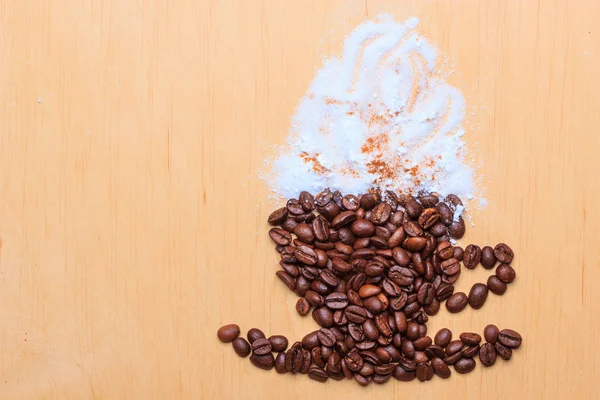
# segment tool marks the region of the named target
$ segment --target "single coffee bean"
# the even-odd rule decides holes
[[[479,353],[479,358],[482,364],[487,367],[492,365],[495,363],[497,356],[496,349],[492,343],[486,343],[481,346]]]
[[[434,372],[433,368],[430,363],[421,363],[417,365],[416,374],[417,379],[422,382],[427,381],[432,379]]]
[[[323,216],[319,215],[319,216],[315,218],[312,222],[312,229],[314,236],[318,241],[322,242],[326,242],[329,238],[329,222]]]
[[[441,222],[445,225],[448,226],[453,222],[453,213],[449,206],[448,205],[444,203],[440,203],[435,207],[437,208],[440,215]]]
[[[419,336],[419,324],[413,321],[409,321],[411,322],[408,322],[405,336],[411,341],[416,340]]]
[[[346,295],[342,293],[336,292],[335,292],[328,295],[325,300],[325,303],[329,308],[334,310],[343,309],[348,305],[348,299]]]
[[[299,276],[296,280],[296,287],[294,291],[298,296],[304,296],[306,292],[310,289],[311,282],[304,277],[303,276]]]
[[[299,215],[304,213],[305,211],[302,207],[299,200],[295,199],[289,199],[287,203],[287,208],[290,213],[295,215]]]
[[[325,368],[327,362],[323,359],[322,354],[322,347],[314,347],[311,351],[311,358],[314,363],[321,368]]]
[[[413,380],[416,378],[416,374],[414,370],[409,370],[411,371],[405,370],[400,364],[396,365],[395,369],[392,375],[395,379],[399,381],[408,382]]]
[[[310,311],[311,307],[311,305],[307,299],[302,297],[297,300],[296,305],[296,309],[298,313],[302,316],[303,316],[307,315]],[[316,292],[312,292],[315,293],[316,295]]]
[[[261,355],[261,356],[271,352],[272,348],[270,341],[267,339],[262,338],[255,340],[252,344],[253,355],[254,354]]]
[[[417,364],[411,359],[404,356],[401,356],[399,360],[398,359],[398,364],[404,369],[408,371],[412,371],[416,370]]]
[[[426,336],[423,336],[418,338],[413,342],[416,351],[423,351],[432,345],[432,340],[430,337]]]
[[[351,230],[353,234],[360,238],[364,238],[371,237],[375,231],[375,225],[370,221],[366,219],[358,219],[351,224]]]
[[[364,376],[358,373],[354,373],[354,378],[359,385],[364,386],[368,386],[371,382],[372,379],[371,376]]]
[[[404,340],[403,340],[401,348],[402,354],[406,357],[410,359],[414,359],[415,353],[414,346],[413,342],[407,339],[406,339]]]
[[[253,365],[259,368],[266,370],[272,370],[275,365],[275,359],[272,353],[268,353],[264,355],[259,355],[254,353],[250,356],[250,360]]]
[[[442,271],[445,275],[454,275],[460,272],[461,267],[459,262],[458,260],[454,258],[449,258],[451,259],[446,260],[441,263],[441,267]]]
[[[419,217],[422,212],[423,208],[415,199],[409,199],[405,206],[406,212],[410,218],[415,219]]]
[[[290,244],[292,240],[292,238],[291,234],[287,231],[283,229],[279,228],[273,228],[269,231],[269,235],[272,240],[279,245],[286,246]]]
[[[454,250],[450,242],[446,241],[442,242],[439,242],[436,249],[438,254],[442,260],[447,260],[453,257]]]
[[[505,360],[509,360],[512,356],[512,352],[511,348],[504,346],[501,342],[497,342],[494,346],[496,350],[498,356]]]
[[[465,308],[468,303],[468,299],[466,294],[461,292],[455,293],[446,300],[446,307],[449,312],[453,313],[457,313],[461,311]]]
[[[506,283],[502,282],[496,275],[493,275],[488,278],[487,283],[488,289],[493,293],[497,295],[502,295],[506,292],[507,288],[507,287]]]
[[[437,314],[440,310],[441,304],[435,297],[431,304],[424,306],[423,309],[428,316],[432,316]]]
[[[516,272],[515,271],[510,265],[506,264],[500,264],[497,268],[495,273],[498,278],[499,279],[503,282],[505,283],[509,283],[513,282],[516,276]]]
[[[309,378],[319,382],[323,382],[327,381],[328,377],[329,377],[326,371],[316,366],[314,366],[309,368],[307,374]]]
[[[336,310],[333,315],[333,320],[335,325],[342,327],[346,325],[347,325],[348,321],[344,312],[344,310]]]
[[[324,269],[319,273],[319,277],[322,282],[328,286],[333,288],[338,286],[340,282],[339,278],[330,270],[328,269]]]
[[[482,252],[481,248],[478,246],[473,244],[469,244],[465,249],[463,262],[466,268],[471,269],[475,268],[481,260]]]
[[[250,343],[252,343],[257,340],[266,338],[265,334],[259,329],[257,328],[253,328],[248,331],[247,336],[249,344]]]
[[[437,333],[434,338],[434,343],[439,346],[441,347],[445,347],[449,344],[452,339],[452,333],[449,329],[445,328],[441,328]]]
[[[491,269],[495,266],[496,262],[496,258],[494,254],[494,250],[489,246],[485,246],[482,250],[481,261],[482,266],[487,269]]]
[[[451,374],[451,370],[450,369],[447,365],[441,358],[437,357],[436,357],[432,359],[431,364],[436,375],[443,379],[445,379],[449,378]]]
[[[288,371],[285,364],[285,354],[286,353],[282,352],[275,357],[275,363],[274,367],[277,373],[279,374],[283,374],[288,372]]]
[[[331,347],[335,344],[337,339],[335,335],[331,330],[326,328],[323,328],[318,331],[317,332],[317,336],[319,340],[320,343],[324,346]]]
[[[458,353],[460,353],[464,345],[461,340],[453,340],[445,347],[445,351],[446,355],[452,355]]]
[[[294,233],[297,237],[300,240],[306,244],[310,244],[314,241],[315,237],[312,229],[311,226],[305,223],[299,223],[294,229]]]
[[[513,250],[507,245],[503,243],[499,243],[501,244],[496,245],[494,249],[494,254],[497,260],[502,263],[505,264],[509,264],[512,262],[514,255]]]
[[[388,220],[391,214],[392,210],[390,205],[386,203],[379,203],[372,211],[370,217],[370,221],[376,225],[384,225]]]
[[[454,292],[454,287],[453,285],[445,284],[441,284],[436,291],[436,297],[439,302],[446,300],[452,296]]]
[[[475,283],[472,287],[469,293],[468,298],[469,303],[473,309],[480,309],[484,304],[487,298],[488,294],[488,288],[485,284],[479,283]]]
[[[298,223],[295,220],[295,219],[289,216],[288,217],[281,225],[281,228],[286,231],[290,233],[292,233],[295,227]],[[291,235],[290,238],[291,240]]]
[[[505,346],[512,349],[517,348],[521,345],[522,341],[521,335],[517,332],[513,330],[509,329],[504,329],[500,331],[499,338],[500,343]]]
[[[324,306],[325,307],[316,308],[312,313],[313,318],[321,327],[330,328],[334,325],[333,317],[333,313],[328,307]]]
[[[349,306],[345,308],[345,315],[348,320],[348,321],[356,323],[361,324],[366,320],[367,316],[367,312],[364,308],[352,305]]]
[[[443,223],[439,222],[438,222],[429,229],[429,231],[433,236],[438,237],[442,236],[447,234],[447,228]]]
[[[425,283],[420,286],[420,287],[418,291],[418,301],[424,306],[431,304],[435,299],[435,289],[431,283]]]
[[[425,351],[425,353],[429,359],[432,359],[436,357],[442,358],[445,357],[445,353],[444,349],[440,346],[436,345],[430,345]]]
[[[318,332],[320,331],[314,331],[309,333],[304,336],[301,343],[303,348],[310,350],[321,345],[318,337]]]
[[[289,289],[293,291],[296,287],[296,281],[291,275],[286,272],[282,270],[276,272],[276,276],[283,282],[284,282]]]
[[[478,345],[481,341],[482,338],[479,334],[470,332],[464,332],[460,334],[460,339],[465,345],[472,346]]]
[[[288,211],[287,208],[283,207],[281,208],[276,210],[272,213],[270,215],[268,218],[268,223],[275,226],[280,225],[285,221],[288,215]]]
[[[325,299],[319,294],[318,293],[311,290],[308,290],[305,295],[305,298],[311,306],[319,307],[324,305]]]
[[[474,359],[473,358],[469,358],[463,357],[454,364],[455,371],[460,374],[464,374],[472,372],[475,368],[476,367],[476,363]]]
[[[462,358],[462,352],[460,351],[451,355],[446,356],[443,360],[447,365],[453,365],[459,360]]]
[[[251,346],[250,345],[245,339],[241,337],[237,337],[237,338],[233,340],[232,345],[234,350],[238,356],[242,357],[246,357],[250,354],[251,350]]]
[[[229,324],[225,325],[218,329],[217,334],[220,341],[224,343],[229,343],[233,341],[238,337],[240,333],[240,327],[236,324]]]
[[[349,211],[344,211],[336,215],[333,219],[331,225],[332,228],[337,229],[341,228],[352,223],[353,222],[357,219],[357,216],[355,212]]]
[[[314,265],[318,262],[317,255],[313,249],[307,246],[298,246],[295,251],[294,254],[297,260],[305,264],[310,265]]]
[[[427,239],[423,237],[410,237],[404,241],[403,246],[406,250],[408,250],[412,252],[418,252],[422,250],[424,250],[423,249],[427,243]]]
[[[268,340],[271,343],[272,351],[277,352],[282,352],[286,350],[288,346],[288,340],[285,336],[281,335],[271,335]]]
[[[418,222],[420,226],[424,229],[428,229],[432,227],[440,219],[440,215],[437,209],[433,208],[426,208],[421,214],[418,218]]]
[[[299,196],[299,202],[305,212],[309,212],[315,209],[315,200],[313,195],[308,192],[304,191],[302,191]]]
[[[341,358],[339,354],[334,352],[328,357],[327,366],[328,371],[336,373],[341,371]]]
[[[490,324],[485,327],[484,332],[484,337],[486,341],[492,344],[495,344],[498,340],[500,331],[499,330],[497,326],[492,324]]]
[[[419,196],[418,199],[422,206],[428,208],[433,207],[437,205],[439,201],[439,197],[435,194],[432,193]]]
[[[458,246],[454,247],[454,252],[453,257],[457,259],[460,263],[461,262],[464,260],[464,251],[461,246]]]
[[[358,292],[359,295],[362,299],[378,295],[381,291],[381,289],[379,286],[370,284],[366,284],[361,287]]]

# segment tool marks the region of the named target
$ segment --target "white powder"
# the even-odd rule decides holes
[[[385,15],[376,21],[364,22],[346,37],[342,57],[326,59],[299,105],[293,118],[287,144],[269,164],[268,182],[277,195],[294,198],[302,190],[316,193],[326,188],[337,189],[345,193],[363,193],[374,186],[398,192],[435,192],[441,195],[454,193],[465,199],[472,198],[475,189],[473,169],[465,163],[465,143],[461,138],[465,132],[461,125],[465,116],[465,102],[460,90],[447,84],[436,68],[437,50],[415,31],[419,19],[411,18],[401,25]],[[457,210],[456,219],[460,214],[462,210]]]

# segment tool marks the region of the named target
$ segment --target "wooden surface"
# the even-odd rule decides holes
[[[293,399],[344,396],[348,399],[403,398],[531,399],[598,398],[600,314],[599,125],[600,2],[588,0],[333,1],[217,0],[3,0],[0,4],[0,232],[2,240],[0,278],[0,399]],[[283,376],[258,370],[216,339],[215,332],[222,323],[237,322],[245,330],[255,326],[296,339],[316,327],[311,318],[300,318],[294,310],[295,296],[274,277],[276,256],[267,235],[268,189],[256,176],[272,144],[282,143],[296,105],[320,64],[320,54],[338,49],[341,37],[366,18],[386,10],[398,18],[421,17],[420,31],[454,61],[453,83],[463,88],[471,113],[467,138],[482,161],[489,206],[472,214],[476,222],[464,242],[508,242],[515,248],[518,278],[503,298],[491,296],[484,309],[451,316],[443,311],[428,324],[431,333],[445,325],[456,331],[481,330],[488,322],[519,330],[526,340],[510,362],[427,384],[395,382],[363,389],[351,382],[316,383],[302,376]],[[487,270],[465,272],[457,284],[460,291],[487,277]]]

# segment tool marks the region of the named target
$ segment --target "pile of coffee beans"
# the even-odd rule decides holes
[[[483,308],[490,291],[496,295],[504,294],[517,275],[511,265],[515,253],[503,242],[493,247],[470,244],[464,249],[452,244],[451,239],[460,239],[465,233],[465,223],[455,210],[463,204],[457,196],[451,194],[441,201],[436,194],[424,194],[417,197],[377,191],[357,196],[327,190],[315,196],[304,192],[270,215],[267,221],[274,227],[268,232],[281,256],[281,269],[275,273],[285,285],[299,296],[295,309],[302,316],[312,312],[312,317],[321,328],[310,333],[289,347],[286,337],[277,335],[267,338],[259,329],[250,329],[246,339],[239,337],[240,328],[233,324],[219,328],[218,337],[224,343],[232,342],[235,352],[242,357],[249,356],[254,365],[263,369],[275,368],[278,373],[304,373],[316,381],[353,379],[362,385],[385,382],[392,377],[401,381],[428,381],[435,375],[445,379],[451,375],[451,365],[458,374],[474,371],[477,355],[484,366],[492,366],[498,356],[507,361],[521,344],[522,337],[512,329],[499,330],[494,324],[485,327],[483,345],[481,335],[467,331],[454,340],[450,330],[442,329],[432,338],[426,334],[429,317],[438,313],[443,301],[448,312],[457,313],[469,306],[475,309]],[[461,274],[462,264],[470,270],[481,264],[486,269],[497,268],[485,283],[474,283],[468,294],[454,291],[454,284]]]

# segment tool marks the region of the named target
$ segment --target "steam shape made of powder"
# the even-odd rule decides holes
[[[302,190],[318,192],[326,188],[338,189],[345,192],[362,193],[373,187],[401,192],[436,192],[442,195],[455,192],[467,200],[473,197],[475,189],[473,168],[466,163],[462,124],[465,116],[465,101],[460,91],[447,83],[437,69],[437,50],[415,31],[419,21],[415,17],[401,24],[383,16],[377,21],[369,21],[356,28],[345,40],[342,57],[326,59],[299,105],[293,118],[287,144],[278,157],[270,162],[269,184],[278,195],[290,197]]]

